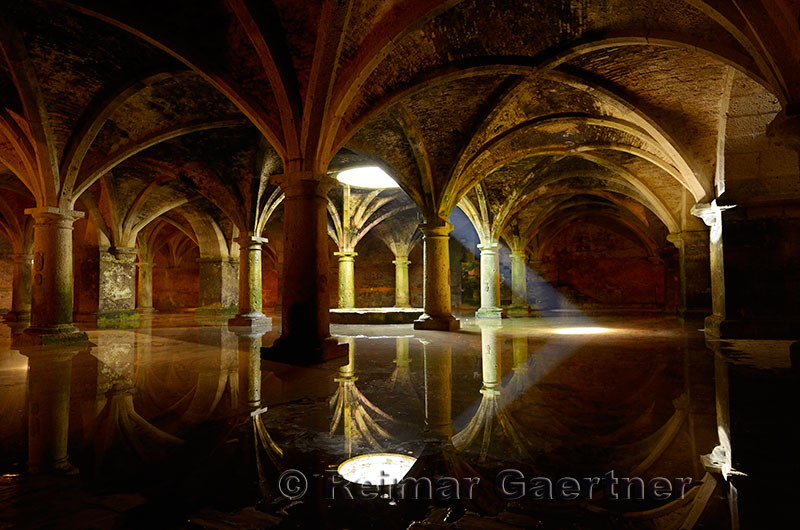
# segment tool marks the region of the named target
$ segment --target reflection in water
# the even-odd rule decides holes
[[[325,470],[335,470],[344,458],[383,451],[417,458],[409,477],[481,478],[472,498],[435,503],[458,517],[466,511],[496,515],[508,509],[493,490],[497,471],[512,467],[549,478],[602,476],[611,470],[619,477],[693,477],[685,498],[639,504],[615,504],[600,490],[584,501],[561,505],[555,514],[534,503],[516,505],[528,518],[562,529],[580,512],[582,528],[607,527],[609,520],[653,528],[691,528],[708,509],[732,472],[725,362],[713,364],[703,345],[688,341],[684,329],[653,335],[647,325],[620,330],[599,335],[554,335],[551,330],[572,325],[542,326],[532,319],[499,325],[466,326],[462,334],[415,333],[405,328],[387,337],[383,328],[353,328],[347,365],[335,361],[306,369],[260,361],[262,333],[193,324],[165,315],[163,325],[146,318],[137,330],[90,330],[92,345],[81,349],[38,348],[18,353],[9,349],[10,338],[0,336],[0,411],[3,474],[21,470],[14,462],[27,462],[28,472],[77,472],[94,480],[75,483],[63,506],[82,505],[81,496],[136,491],[132,505],[169,506],[176,527],[187,520],[221,522],[224,514],[246,509],[272,519],[270,525],[287,518],[312,525],[321,511],[328,510],[332,528],[352,523],[352,505],[326,502],[323,496]],[[310,482],[308,497],[299,504],[281,500],[277,477],[291,468],[305,472]],[[388,499],[371,504],[370,513],[385,518],[387,528],[406,528],[411,520],[433,517],[425,508],[393,513]],[[32,509],[14,524],[34,526],[44,515]],[[719,471],[718,480],[706,473],[698,458],[706,453],[705,468]],[[474,380],[472,362],[480,358],[480,380]],[[139,519],[125,527],[145,527]],[[712,389],[716,369],[717,397]],[[209,510],[223,514],[214,520]],[[251,522],[242,526],[270,526]]]
[[[331,437],[335,434],[339,425],[342,425],[345,444],[345,451],[348,456],[352,456],[354,444],[366,443],[375,450],[383,450],[383,444],[377,439],[389,440],[392,436],[372,418],[372,414],[389,422],[395,421],[392,417],[376,406],[360,392],[356,385],[358,378],[355,374],[355,342],[354,338],[347,338],[349,355],[348,364],[341,367],[338,376],[333,379],[338,384],[338,388],[330,400],[330,406],[333,411],[329,430]]]
[[[520,434],[516,423],[506,411],[501,399],[501,364],[500,345],[497,334],[500,327],[499,323],[482,321],[480,325],[481,341],[481,359],[483,383],[480,392],[481,396],[480,403],[476,412],[465,428],[452,437],[454,447],[466,452],[477,452],[479,462],[486,462],[490,450],[494,450],[493,459],[502,461],[510,456],[517,458],[521,463],[531,461],[526,440]]]

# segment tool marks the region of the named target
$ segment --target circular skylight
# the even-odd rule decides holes
[[[336,178],[341,182],[355,187],[376,189],[391,188],[395,188],[399,186],[387,173],[377,166],[372,166],[368,167],[362,167],[341,171]]]
[[[338,473],[348,481],[358,484],[383,485],[393,485],[402,480],[416,462],[416,458],[401,454],[381,453],[363,455],[346,460],[338,468]]]

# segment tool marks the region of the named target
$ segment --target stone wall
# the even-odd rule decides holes
[[[560,296],[551,290],[549,295],[544,295],[544,309],[574,307],[628,307],[657,308],[666,306],[665,289],[665,269],[660,257],[651,255],[641,245],[603,227],[588,223],[575,223],[562,231],[550,241],[540,263],[535,267],[540,277],[556,290]],[[529,289],[536,288],[535,283],[529,277]]]
[[[153,303],[155,310],[166,311],[184,308],[194,308],[199,306],[199,264],[197,260],[200,254],[196,246],[187,252],[176,266],[170,266],[167,257],[161,252],[157,253],[154,261],[155,265],[153,269]]]

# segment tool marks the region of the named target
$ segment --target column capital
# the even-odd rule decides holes
[[[263,244],[268,243],[268,238],[246,234],[247,235],[240,235],[234,239],[241,247],[245,247],[252,248],[257,246],[259,247]]]
[[[477,247],[482,253],[484,252],[491,253],[496,252],[499,247],[499,241],[488,241],[490,242],[482,243],[484,242],[478,244]]]
[[[423,223],[419,225],[419,229],[424,233],[424,237],[449,237],[449,233],[455,228],[449,223],[445,222],[440,219],[438,219],[432,222]]]
[[[131,262],[135,262],[137,256],[140,250],[132,247],[118,247],[114,246],[108,249],[108,253],[114,256],[117,260],[122,261]]]
[[[32,216],[37,224],[53,224],[57,223],[65,225],[68,223],[70,227],[74,221],[85,216],[85,213],[81,211],[50,207],[25,208],[24,213]]]
[[[358,256],[358,253],[352,250],[346,250],[344,251],[338,251],[333,253],[334,255],[340,258],[340,261],[350,259],[352,259]]]
[[[325,174],[321,174],[310,171],[299,171],[297,172],[280,174],[271,176],[270,181],[278,185],[284,193],[286,199],[308,197],[318,197],[327,199],[327,195],[330,190],[338,184],[337,180]]]
[[[396,256],[392,263],[396,265],[408,265],[411,263],[408,257],[409,256]]]
[[[511,251],[510,255],[512,259],[514,259],[513,258],[526,260],[527,258],[527,253],[523,251]]]
[[[698,203],[692,206],[690,213],[694,216],[700,218],[709,227],[714,227],[721,219],[722,212],[735,207],[735,205],[731,205],[721,206],[717,205],[716,198],[709,203]]]

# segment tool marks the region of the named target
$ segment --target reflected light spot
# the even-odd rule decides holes
[[[356,484],[389,485],[401,481],[416,462],[416,458],[400,454],[381,453],[363,455],[346,460],[338,468],[338,473],[348,481]]]
[[[378,189],[399,187],[397,183],[385,172],[381,168],[374,166],[369,167],[362,167],[342,171],[337,175],[337,179],[341,182],[356,187]]]
[[[612,331],[610,329],[601,327],[571,327],[567,328],[561,328],[553,330],[554,333],[562,335],[574,335],[595,334],[599,334],[608,332]]]

